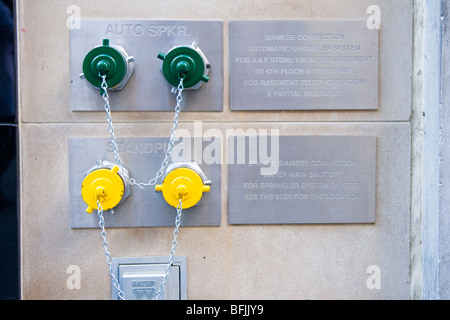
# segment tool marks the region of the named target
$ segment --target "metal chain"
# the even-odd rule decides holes
[[[181,223],[182,207],[182,199],[179,199],[179,204],[177,208],[177,213],[175,221],[175,229],[173,233],[173,239],[171,244],[172,246],[171,251],[169,256],[169,260],[165,271],[165,275],[161,284],[153,300],[158,300],[164,289],[168,281],[168,277],[171,272],[171,267],[173,264],[174,259],[175,255],[175,250],[177,246],[178,245],[177,240],[179,233],[179,228]]]
[[[175,115],[173,119],[173,126],[171,131],[171,135],[169,140],[167,149],[161,167],[154,178],[150,179],[147,183],[138,183],[135,179],[131,178],[129,180],[131,185],[135,185],[142,189],[151,186],[155,185],[157,183],[161,176],[163,176],[170,161],[171,155],[175,141],[177,128],[178,128],[179,116],[181,109],[181,103],[183,99],[182,95],[184,88],[183,82],[185,77],[180,77],[180,82],[177,88],[176,104],[175,109]]]
[[[111,278],[112,283],[117,290],[119,299],[121,300],[125,300],[124,293],[120,288],[120,285],[114,273],[112,266],[112,259],[109,250],[109,245],[107,241],[107,234],[105,228],[105,223],[103,215],[103,209],[99,200],[97,200],[97,204],[98,208],[97,211],[99,218],[99,226],[101,229],[100,235],[103,241],[103,247],[105,251],[106,262],[109,270],[109,274]],[[124,166],[124,164],[120,157],[115,136],[112,122],[111,111],[110,102],[109,104],[108,86],[106,80],[106,75],[100,75],[102,78],[102,82],[101,87],[103,90],[102,97],[105,102],[104,108],[106,112],[106,118],[108,125],[108,130],[110,134],[110,140],[113,146],[113,150],[115,157],[115,163],[119,165],[122,169]],[[126,173],[126,170],[122,171]]]
[[[176,104],[175,109],[175,115],[172,121],[173,125],[167,149],[160,168],[155,177],[151,179],[146,183],[138,183],[134,178],[127,177],[131,185],[135,185],[142,189],[155,185],[161,176],[163,176],[169,163],[175,141],[179,118],[179,114],[181,110],[184,77],[180,77],[180,82],[177,88]],[[98,199],[97,203],[98,207],[99,225],[101,229],[101,237],[103,241],[103,245],[105,252],[106,261],[109,269],[109,273],[113,284],[117,290],[119,299],[125,300],[124,293],[120,288],[120,285],[114,273],[112,266],[112,259],[109,250],[109,245],[106,236],[105,223],[103,215],[103,209]],[[107,92],[108,88],[106,80],[106,75],[100,75],[102,79],[101,87],[103,91],[102,97],[105,102],[104,108],[107,114],[106,119],[108,123],[108,130],[110,134],[110,140],[113,146],[113,150],[115,157],[115,162],[123,169],[124,163],[120,158],[119,151],[113,128],[111,113],[111,109],[109,101],[109,96]],[[181,220],[182,210],[182,201],[180,198],[175,221],[175,229],[173,233],[172,248],[169,256],[169,260],[165,271],[165,275],[159,289],[156,294],[154,300],[158,300],[163,291],[167,283],[168,277],[171,272],[171,267],[173,264]]]
[[[172,119],[173,126],[171,130],[171,134],[166,152],[160,168],[155,177],[151,179],[146,183],[139,183],[133,178],[126,176],[131,185],[137,186],[141,189],[151,186],[156,185],[161,176],[163,176],[169,163],[175,141],[179,120],[179,116],[181,109],[181,104],[183,100],[182,94],[184,89],[184,77],[180,77],[180,82],[177,88],[176,105],[174,109],[175,113],[173,120]],[[113,127],[111,113],[111,109],[109,101],[109,96],[107,92],[108,88],[106,80],[106,75],[100,75],[102,78],[101,88],[104,90],[102,96],[105,102],[104,108],[106,112],[106,119],[108,123],[108,130],[110,134],[110,140],[113,146],[113,152],[115,156],[115,163],[119,165],[123,170],[124,164],[120,158],[119,151],[116,140]],[[125,174],[128,171],[124,170]]]
[[[121,289],[118,280],[115,275],[112,266],[112,259],[109,250],[109,245],[107,241],[107,234],[105,228],[105,221],[103,215],[103,209],[99,200],[97,200],[97,204],[98,208],[97,211],[99,218],[99,227],[101,228],[101,232],[100,235],[103,241],[103,243],[102,244],[105,252],[106,262],[109,270],[109,274],[111,278],[112,282],[114,286],[117,290],[119,299],[121,300],[125,300],[124,293]]]
[[[122,169],[124,168],[124,164],[122,160],[120,158],[119,151],[116,140],[113,127],[111,113],[111,109],[109,101],[109,96],[107,92],[108,90],[108,86],[106,80],[106,75],[101,75],[102,79],[101,89],[102,87],[103,91],[103,92],[102,96],[105,102],[104,108],[106,112],[106,118],[108,125],[108,130],[110,134],[110,140],[113,146],[113,150],[115,157],[115,163],[119,165]]]

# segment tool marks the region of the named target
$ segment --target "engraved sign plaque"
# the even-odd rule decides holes
[[[280,136],[279,140],[267,137],[229,136],[228,146],[233,148],[234,155],[228,149],[228,184],[229,224],[297,224],[324,223],[375,223],[376,136]]]
[[[172,157],[173,162],[184,161],[196,161],[211,183],[211,189],[209,193],[204,193],[200,201],[193,207],[182,211],[181,226],[219,226],[221,221],[220,202],[221,202],[220,175],[221,165],[206,156],[205,148],[220,144],[219,138],[214,138],[210,141],[204,141],[200,138],[190,138],[181,140],[174,146]],[[85,212],[87,206],[81,196],[81,187],[84,175],[88,170],[95,166],[97,160],[105,160],[114,161],[112,144],[108,138],[70,138],[69,143],[69,181],[70,203],[70,222],[72,228],[98,228],[98,218],[96,210],[91,214]],[[104,216],[106,227],[137,227],[174,226],[176,214],[176,209],[165,202],[162,193],[155,192],[155,186],[150,186],[144,189],[135,186],[131,186],[130,196],[123,202],[114,208],[114,215],[105,210]],[[149,137],[147,138],[118,138],[117,143],[121,158],[129,172],[130,177],[139,182],[147,182],[154,177],[160,168],[167,147],[168,139],[164,138]],[[216,156],[220,158],[221,148],[213,148]]]
[[[230,104],[232,110],[357,110],[378,108],[378,31],[368,29],[365,21],[230,21]]]
[[[196,42],[212,66],[209,73],[210,81],[202,86],[199,90],[185,90],[182,106],[182,110],[189,111],[223,111],[223,21],[157,20],[117,20],[95,19],[81,19],[81,28],[70,30],[71,104],[72,111],[103,111],[104,102],[98,90],[89,85],[85,79],[80,79],[83,61],[87,53],[95,47],[102,44],[102,39],[110,39],[110,46],[122,46],[130,56],[134,57],[134,72],[125,87],[119,91],[109,91],[112,111],[172,111],[176,102],[175,96],[171,91],[171,86],[165,79],[161,70],[162,61],[156,57],[160,52],[167,53],[173,46],[189,46]]]

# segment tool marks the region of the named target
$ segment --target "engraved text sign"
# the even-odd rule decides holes
[[[277,144],[277,139],[270,139],[270,149],[264,140],[268,137],[230,136],[227,144],[233,146],[234,154],[228,160],[229,224],[282,224],[305,223],[375,223],[376,138],[372,136],[280,136]],[[271,168],[268,175],[261,170]]]
[[[378,109],[378,30],[368,30],[365,21],[230,21],[230,102],[232,110],[345,110]]]

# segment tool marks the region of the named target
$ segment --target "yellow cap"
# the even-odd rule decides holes
[[[118,173],[119,167],[115,166],[110,170],[105,168],[94,170],[85,177],[82,183],[81,194],[88,207],[86,211],[88,213],[92,213],[94,209],[98,209],[97,200],[99,200],[103,209],[108,210],[114,208],[121,200],[123,196],[125,187],[122,179]]]
[[[181,167],[173,170],[168,173],[165,178],[162,185],[156,185],[154,190],[162,192],[167,203],[174,207],[178,207],[180,198],[182,201],[183,210],[191,207],[198,203],[204,192],[210,192],[210,185],[204,185],[201,176],[194,170],[189,168]]]

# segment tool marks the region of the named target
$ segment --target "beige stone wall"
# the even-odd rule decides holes
[[[142,19],[218,19],[224,21],[224,112],[183,113],[181,119],[182,128],[193,129],[193,120],[203,120],[203,129],[216,128],[225,133],[226,128],[277,128],[281,135],[375,135],[377,139],[377,182],[376,223],[372,225],[302,225],[232,226],[227,224],[227,167],[222,165],[222,207],[222,223],[220,227],[185,227],[181,229],[177,254],[188,256],[188,299],[390,299],[408,299],[410,294],[409,282],[410,174],[411,142],[412,0],[378,1],[381,11],[382,22],[379,37],[379,109],[375,111],[331,111],[233,112],[229,110],[228,59],[228,22],[232,20],[367,19],[366,9],[373,1],[346,0],[340,1],[325,0],[195,1],[154,1],[150,0],[112,1],[18,0],[18,18],[20,138],[22,283],[23,299],[110,299],[110,283],[98,229],[71,229],[69,225],[69,189],[68,142],[70,137],[108,137],[102,112],[70,112],[70,54],[67,6],[74,4],[81,8],[81,18]],[[108,230],[112,256],[166,256],[170,250],[172,228],[120,228]],[[168,127],[173,114],[165,112],[121,112],[113,115],[117,137],[168,136]],[[367,267],[378,265],[381,271],[381,289],[369,290],[366,285]],[[68,289],[66,268],[71,265],[81,266],[81,289]]]

